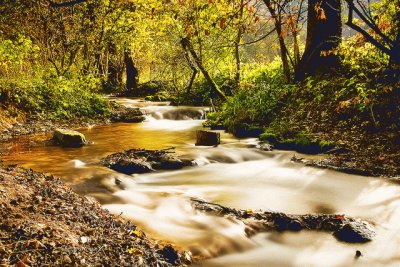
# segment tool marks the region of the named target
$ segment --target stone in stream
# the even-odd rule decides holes
[[[113,112],[111,116],[111,121],[116,122],[136,123],[141,122],[145,120],[144,114],[142,112],[139,108],[127,108],[123,106],[118,106]]]
[[[144,173],[153,171],[158,170],[167,170],[180,169],[186,166],[191,166],[194,164],[189,160],[182,160],[173,155],[173,151],[167,150],[155,150],[135,149],[131,149],[118,153],[112,154],[102,159],[101,164],[109,168],[122,173],[130,175],[136,173]]]
[[[220,133],[209,131],[202,130],[198,130],[196,133],[197,138],[196,145],[197,146],[216,146],[220,144]]]
[[[338,229],[334,232],[334,236],[338,239],[345,242],[354,243],[363,243],[371,241],[375,235],[375,234],[371,228],[365,223],[358,223],[350,222],[345,224]]]
[[[56,143],[62,145],[62,146],[73,147],[77,147],[82,146],[88,144],[84,135],[83,134],[73,130],[60,129],[56,129],[54,132],[53,139]]]
[[[166,259],[166,261],[170,264],[171,264],[175,266],[179,264],[180,262],[180,256],[176,250],[170,245],[168,245],[158,252]]]
[[[352,243],[364,243],[373,240],[376,234],[370,225],[366,222],[351,218],[343,215],[331,214],[311,214],[297,215],[268,211],[237,210],[201,200],[191,198],[192,205],[195,209],[212,215],[232,217],[244,223],[246,233],[250,236],[260,232],[273,231],[289,231],[312,230],[331,232],[340,241]]]

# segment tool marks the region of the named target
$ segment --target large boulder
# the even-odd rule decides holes
[[[198,130],[196,133],[197,138],[196,145],[197,146],[216,146],[220,144],[220,133],[216,132],[202,130]]]
[[[163,170],[180,169],[185,166],[189,166],[193,165],[191,161],[187,160],[182,160],[173,155],[173,153],[169,150],[155,150],[135,149],[131,149],[122,152],[113,154],[106,157],[101,161],[102,165],[103,165],[114,170],[128,175],[136,173],[144,173],[153,171],[158,170]]]
[[[145,120],[145,117],[142,111],[138,108],[127,108],[123,106],[118,106],[113,112],[111,116],[111,121],[116,122],[136,123],[141,122]]]
[[[88,144],[84,135],[83,134],[73,130],[61,129],[56,129],[54,132],[53,139],[56,143],[63,146],[72,147],[79,147]]]

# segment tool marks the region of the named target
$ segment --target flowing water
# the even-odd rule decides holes
[[[198,264],[204,266],[400,266],[400,187],[382,179],[358,176],[311,168],[289,161],[294,152],[273,151],[267,152],[256,149],[256,139],[237,139],[222,132],[222,144],[217,147],[194,147],[196,129],[200,129],[207,109],[194,107],[171,107],[164,103],[154,103],[128,99],[117,100],[128,106],[141,107],[148,115],[146,121],[140,124],[120,123],[80,130],[95,144],[79,148],[63,148],[47,145],[31,145],[33,139],[45,139],[50,137],[44,135],[18,139],[2,146],[13,152],[2,159],[6,163],[15,163],[59,176],[78,193],[94,197],[100,201],[104,207],[117,214],[121,213],[132,220],[153,237],[173,242],[183,248],[208,259]],[[368,221],[374,226],[378,237],[368,244],[348,244],[339,242],[329,233],[304,231],[297,233],[290,232],[280,233],[274,232],[258,234],[250,238],[245,235],[243,225],[233,220],[207,215],[193,210],[189,200],[191,196],[235,208],[271,210],[299,214],[322,212],[344,214]],[[101,158],[109,154],[131,148],[161,149],[174,147],[181,157],[195,160],[199,166],[176,171],[167,171],[128,176],[117,173],[97,165]],[[363,255],[357,261],[354,257],[356,250],[360,250]]]

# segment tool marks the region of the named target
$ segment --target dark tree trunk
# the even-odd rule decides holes
[[[275,4],[270,1],[272,0],[263,0],[266,5],[274,21],[275,28],[277,33],[280,47],[280,53],[283,66],[285,81],[289,83],[291,81],[290,68],[288,57],[288,53],[286,45],[284,39],[284,35],[282,31],[282,24],[280,11],[278,11],[274,5]]]
[[[239,86],[240,82],[240,63],[241,65],[240,58],[240,50],[239,48],[241,37],[242,34],[240,29],[239,29],[237,38],[235,42],[235,52],[236,66],[235,81],[235,85],[238,86]]]
[[[293,42],[294,56],[294,67],[296,70],[298,66],[301,59],[300,54],[300,50],[298,40],[298,35],[297,31],[292,31]]]
[[[186,89],[186,94],[189,95],[193,86],[193,84],[198,72],[197,69],[195,69],[194,67],[193,72],[191,76],[191,78],[188,85]]]
[[[136,91],[138,84],[138,71],[134,64],[134,62],[129,49],[124,52],[124,59],[126,70],[126,88],[127,92],[132,92]]]
[[[119,58],[117,49],[115,44],[109,42],[108,47],[108,63],[107,68],[108,66],[107,79],[107,89],[114,90],[119,89],[122,87],[123,83],[122,79],[124,68],[123,64],[121,64],[121,60]]]
[[[244,1],[245,0],[241,0],[240,5],[240,9],[239,13],[240,23],[238,30],[238,32],[235,43],[235,53],[236,65],[235,84],[238,88],[239,87],[240,81],[241,62],[240,55],[240,43],[243,33],[242,21],[243,17]]]
[[[186,89],[186,93],[187,95],[190,94],[194,81],[197,75],[198,71],[195,65],[190,58],[189,54],[187,52],[185,47],[183,45],[184,53],[184,57],[185,59],[192,71],[192,74],[188,85]]]
[[[116,61],[115,56],[116,58],[116,48],[115,44],[110,43],[109,45],[108,43],[108,66],[107,83],[111,90],[118,87],[118,73]]]
[[[220,90],[218,86],[213,80],[206,69],[204,67],[201,59],[197,54],[188,38],[182,38],[181,40],[181,44],[183,48],[188,50],[194,60],[195,63],[197,67],[201,72],[215,94],[220,97],[224,99],[226,98],[225,94]]]
[[[307,34],[305,50],[297,70],[296,76],[296,80],[303,80],[308,75],[313,75],[317,73],[328,73],[330,69],[340,67],[340,61],[335,52],[341,42],[342,29],[341,12],[341,0],[308,0],[308,11]]]

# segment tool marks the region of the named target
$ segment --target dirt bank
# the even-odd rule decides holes
[[[135,265],[154,266],[161,266],[184,265],[188,263],[186,254],[184,263],[182,253],[177,252],[171,245],[149,239],[144,233],[133,224],[116,216],[101,208],[99,202],[74,193],[57,178],[14,166],[5,167],[0,165],[0,215],[2,219],[0,223],[0,266],[131,266]]]

